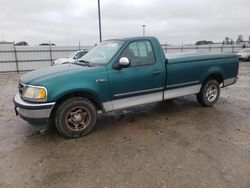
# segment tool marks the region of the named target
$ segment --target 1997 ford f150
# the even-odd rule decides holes
[[[14,100],[16,114],[32,124],[49,121],[55,123],[56,127],[61,134],[67,137],[77,137],[82,136],[90,132],[93,128],[97,119],[97,111],[107,112],[115,110],[174,98],[192,94],[196,94],[198,102],[204,106],[212,106],[217,100],[220,94],[220,88],[233,84],[237,81],[238,67],[239,69],[238,55],[231,53],[197,53],[193,54],[176,56],[171,58],[166,58],[160,44],[156,38],[152,37],[139,37],[135,38],[131,38],[108,40],[101,43],[90,51],[77,62],[72,64],[46,67],[26,74],[20,77],[19,92],[15,95]]]

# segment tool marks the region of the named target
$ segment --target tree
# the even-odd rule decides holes
[[[28,46],[28,43],[25,41],[21,41],[14,44],[17,46]]]
[[[197,45],[202,45],[213,44],[213,42],[212,41],[200,40],[202,41],[198,41],[194,44]]]
[[[233,45],[234,43],[233,39],[230,39],[230,45]]]
[[[229,42],[230,38],[229,37],[225,37],[225,44],[227,45],[231,43]]]
[[[244,40],[243,39],[243,35],[239,35],[236,42],[238,44],[242,43]]]

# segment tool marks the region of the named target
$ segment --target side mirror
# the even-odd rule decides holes
[[[113,68],[115,69],[119,69],[129,67],[130,65],[129,59],[126,57],[121,57],[117,63],[113,64]]]
[[[118,65],[119,63],[119,67],[123,68],[131,66],[130,65],[130,63],[128,58],[126,57],[121,57],[119,60]]]

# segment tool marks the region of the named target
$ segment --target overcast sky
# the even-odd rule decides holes
[[[221,41],[227,36],[236,40],[237,36],[241,33],[247,40],[250,35],[250,0],[101,0],[101,8],[103,39],[142,35],[142,24],[146,24],[146,34],[155,36],[159,38],[161,43],[167,42],[170,44],[193,43],[198,40],[204,40]],[[79,40],[83,45],[91,45],[99,42],[98,25],[97,0],[0,0],[0,40],[11,41],[17,41],[24,40],[32,45],[36,45],[42,42],[50,41],[58,45],[77,44]]]

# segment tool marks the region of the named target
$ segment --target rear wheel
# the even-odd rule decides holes
[[[63,136],[71,138],[75,138],[83,136],[90,132],[93,128],[96,122],[97,116],[96,109],[92,102],[87,99],[79,97],[75,97],[66,100],[59,106],[56,112],[55,119],[55,123],[58,130]]]
[[[202,86],[201,90],[200,91],[197,95],[197,100],[201,105],[206,107],[213,106],[215,104],[219,97],[220,93],[220,87],[218,81],[211,79],[212,80],[207,80]]]

